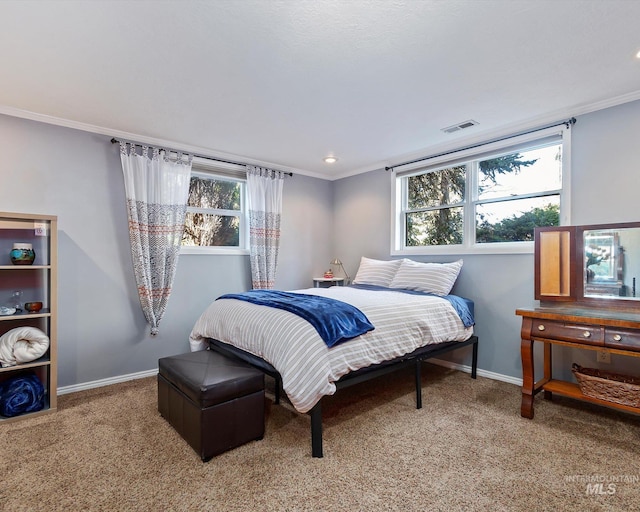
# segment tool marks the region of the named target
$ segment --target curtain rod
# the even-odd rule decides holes
[[[463,151],[480,147],[493,143],[525,135],[550,128],[563,125],[568,129],[577,122],[574,116],[568,120],[523,132],[508,136],[491,140],[481,143],[429,156],[420,158],[395,165],[385,167],[385,171],[394,170],[395,168],[447,155],[457,153]]]
[[[254,164],[248,164],[241,162],[226,160],[192,153],[188,151],[178,150],[163,147],[164,150],[175,153],[183,153],[192,155],[194,157],[219,162],[231,164],[245,166]],[[113,144],[123,142],[131,144],[135,146],[141,147],[145,146],[144,144],[133,142],[134,141],[122,140],[122,141],[112,137],[111,142]],[[293,176],[292,172],[279,171],[278,169],[271,169],[273,170],[285,174],[289,176]],[[146,145],[148,147],[154,147],[156,146],[150,145]]]

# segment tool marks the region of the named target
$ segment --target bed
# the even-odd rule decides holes
[[[209,349],[242,359],[276,379],[276,404],[282,387],[296,411],[311,414],[312,456],[323,457],[321,397],[334,394],[337,389],[373,378],[410,364],[415,366],[416,388],[416,407],[421,408],[421,363],[426,359],[466,346],[472,346],[472,378],[476,376],[478,339],[473,334],[473,302],[448,294],[440,295],[422,290],[391,287],[403,281],[393,280],[402,260],[395,260],[392,277],[369,279],[359,270],[352,286],[297,290],[292,293],[338,301],[356,308],[364,314],[375,329],[329,347],[314,326],[303,318],[286,310],[239,300],[237,296],[224,296],[213,302],[202,314],[193,327],[190,337],[191,351]]]

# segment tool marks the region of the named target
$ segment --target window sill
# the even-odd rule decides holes
[[[466,255],[489,254],[534,254],[534,242],[508,242],[503,243],[479,244],[472,246],[453,245],[449,246],[425,247],[416,247],[401,249],[400,250],[394,249],[391,250],[391,256],[446,255]]]
[[[180,249],[180,255],[231,255],[240,256],[249,255],[249,250],[235,247],[206,247],[184,246]]]

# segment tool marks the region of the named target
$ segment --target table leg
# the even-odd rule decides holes
[[[521,416],[532,419],[534,415],[533,405],[534,395],[534,385],[535,387],[534,377],[533,341],[529,339],[521,338],[521,352],[523,379],[522,391]]]
[[[552,343],[544,343],[544,382],[549,382],[552,377],[552,373],[551,369],[552,365]],[[550,400],[552,399],[552,392],[545,389],[543,395],[545,399]]]

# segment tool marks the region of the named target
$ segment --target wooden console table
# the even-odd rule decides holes
[[[521,416],[532,419],[534,415],[533,403],[535,394],[543,390],[545,399],[550,399],[553,393],[602,405],[640,414],[640,408],[621,405],[583,395],[577,384],[552,378],[552,345],[562,345],[582,349],[603,351],[627,356],[640,357],[640,314],[627,312],[577,307],[546,307],[527,309],[517,309],[515,314],[522,316],[521,339],[521,352],[523,376]],[[544,344],[543,378],[539,381],[535,382],[533,348],[536,341]]]

